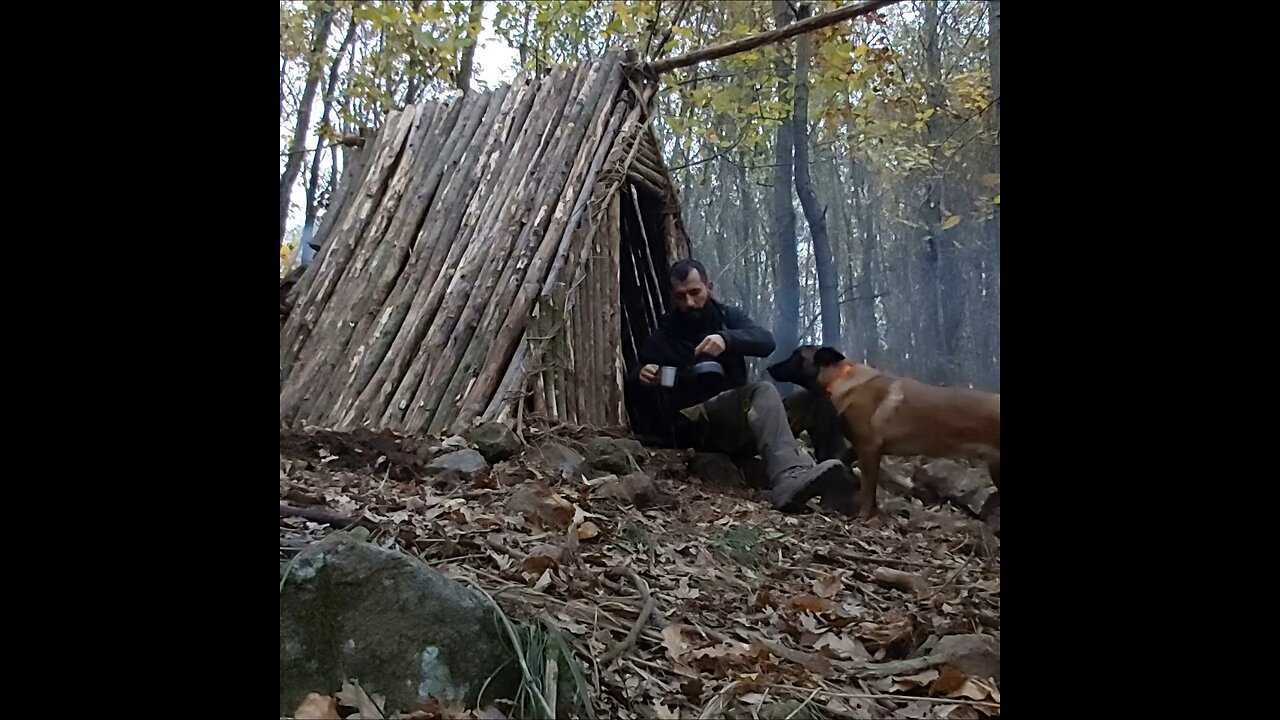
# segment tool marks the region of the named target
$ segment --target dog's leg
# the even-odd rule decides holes
[[[857,448],[858,465],[861,473],[860,502],[860,515],[863,520],[871,520],[875,518],[882,518],[877,502],[878,477],[880,469],[881,449],[878,444],[862,443]]]

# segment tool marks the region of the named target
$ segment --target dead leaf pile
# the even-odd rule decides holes
[[[665,450],[634,458],[644,474],[616,484],[675,502],[630,502],[587,476],[569,477],[538,459],[537,446],[553,438],[526,433],[530,451],[495,465],[484,485],[462,484],[445,491],[425,481],[419,469],[432,456],[459,446],[422,440],[394,457],[365,437],[323,442],[307,441],[282,430],[281,497],[308,497],[326,511],[354,518],[371,532],[370,542],[401,547],[448,575],[468,578],[488,590],[514,619],[545,618],[556,624],[579,657],[593,695],[595,717],[642,718],[761,717],[772,703],[809,701],[805,713],[867,717],[987,717],[999,715],[998,650],[1000,604],[998,542],[953,507],[924,505],[917,499],[889,496],[884,506],[897,520],[879,529],[839,515],[777,513],[763,491],[688,474],[690,454]],[[953,635],[979,635],[994,640],[996,672],[969,654],[932,652]],[[331,531],[330,526],[298,518],[281,518],[281,551],[286,555]],[[317,693],[295,717],[334,718],[330,702]],[[359,466],[324,460],[322,455],[352,454],[363,441],[363,454],[386,458]],[[500,717],[462,708],[433,709],[470,714],[402,717]],[[364,716],[358,697],[340,695],[333,701]],[[554,441],[581,446],[580,438],[561,432]]]

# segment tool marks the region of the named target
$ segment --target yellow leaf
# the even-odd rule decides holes
[[[580,525],[577,532],[580,540],[585,540],[593,538],[600,534],[600,530],[594,523],[587,521]]]
[[[951,215],[944,219],[940,227],[945,230],[950,229],[960,224],[962,218],[958,215]]]
[[[1000,203],[1000,195],[998,194],[992,199],[992,204],[997,205],[1001,204]]]
[[[860,59],[866,56],[869,49],[866,44],[859,44],[854,50],[854,57]]]

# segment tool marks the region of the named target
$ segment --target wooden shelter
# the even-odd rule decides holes
[[[442,102],[425,102],[393,113],[352,154],[314,241],[319,252],[282,301],[280,417],[284,423],[340,429],[363,427],[409,433],[458,432],[477,421],[527,422],[532,418],[596,425],[629,424],[622,377],[635,363],[636,350],[670,302],[665,267],[691,252],[677,200],[649,120],[658,80],[612,52],[575,70],[559,69],[540,80],[519,76],[511,85]]]

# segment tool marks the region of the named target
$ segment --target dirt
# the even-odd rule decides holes
[[[594,498],[592,480],[563,481],[530,465],[522,455],[494,465],[491,479],[441,490],[422,480],[431,457],[460,447],[458,440],[414,439],[361,431],[348,434],[281,432],[281,497],[310,496],[331,512],[364,518],[373,526],[372,542],[403,547],[450,576],[466,576],[489,590],[512,617],[550,619],[579,654],[593,691],[596,717],[697,717],[706,710],[727,717],[765,717],[772,702],[808,700],[813,717],[978,717],[999,715],[999,691],[993,678],[958,678],[950,665],[945,673],[894,675],[894,662],[919,663],[941,636],[980,633],[999,640],[999,541],[983,524],[955,509],[882,493],[882,504],[891,519],[882,527],[820,512],[782,514],[769,507],[764,489],[690,475],[691,452],[659,449],[641,462],[642,470],[677,503],[640,509]],[[535,481],[551,489],[547,502],[574,512],[567,529],[530,522],[506,506],[512,494]],[[607,578],[609,568],[630,568],[646,585],[654,606],[634,645],[606,667],[598,660],[625,638],[640,614],[640,599],[632,581]],[[280,521],[282,556],[330,532],[329,526],[291,517]],[[899,587],[885,586],[886,569],[913,576]],[[588,439],[578,434],[553,439],[580,448]],[[553,559],[545,550],[548,544],[564,550]],[[553,438],[525,437],[530,447]]]

